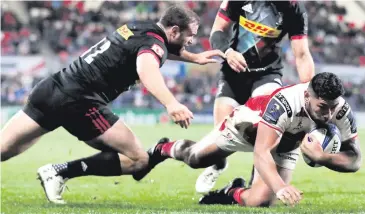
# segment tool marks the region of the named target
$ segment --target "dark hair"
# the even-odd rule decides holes
[[[175,25],[179,27],[182,31],[188,29],[188,25],[195,22],[199,24],[200,20],[200,19],[196,13],[189,9],[182,6],[176,5],[175,5],[166,9],[161,17],[159,21],[164,27],[171,27]]]
[[[343,95],[344,95],[345,91],[341,81],[335,74],[327,72],[323,72],[316,75],[315,75],[311,81],[309,86],[317,96],[323,99],[329,100],[333,100]]]

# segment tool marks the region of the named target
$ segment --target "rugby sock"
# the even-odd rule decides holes
[[[69,162],[62,164],[54,164],[53,166],[58,174],[64,178],[70,179],[76,177],[92,175],[99,176],[117,176],[122,174],[122,171],[118,153],[114,152],[102,152],[95,155],[77,160]]]
[[[228,194],[228,195],[232,195],[233,198],[238,204],[243,205],[244,205],[244,202],[242,201],[241,194],[246,190],[248,189],[246,188],[233,188],[235,189],[231,189]]]
[[[171,142],[167,143],[161,145],[160,151],[161,149],[161,154],[162,156],[166,156],[169,157],[174,158],[173,151],[173,147],[176,141]]]

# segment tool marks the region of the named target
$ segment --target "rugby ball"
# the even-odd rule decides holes
[[[337,153],[340,151],[341,143],[341,139],[340,132],[337,127],[333,124],[327,124],[327,126],[325,127],[316,128],[309,133],[310,136],[312,136],[317,139],[320,143],[322,147],[324,152],[327,153],[332,154]],[[309,166],[314,167],[321,167],[321,165],[314,162],[313,162],[303,154],[303,158],[304,160]]]

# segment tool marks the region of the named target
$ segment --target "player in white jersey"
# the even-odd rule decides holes
[[[157,145],[149,150],[150,160],[149,167],[145,171],[145,175],[155,166],[167,158],[183,161],[193,168],[204,168],[213,164],[237,151],[246,152],[254,152],[254,164],[255,168],[254,179],[251,187],[246,188],[244,179],[236,179],[227,186],[220,190],[212,192],[200,199],[200,204],[232,204],[237,203],[247,206],[267,206],[273,203],[276,197],[287,204],[293,205],[301,201],[301,192],[289,184],[299,155],[299,147],[302,141],[302,150],[311,160],[328,168],[340,172],[356,172],[361,166],[361,155],[357,133],[356,123],[350,107],[346,101],[341,97],[344,93],[344,89],[338,77],[331,73],[319,73],[309,83],[296,85],[278,89],[270,95],[251,98],[245,105],[238,107],[217,127],[197,143],[189,140],[179,140],[171,142],[166,138],[162,139]],[[340,131],[342,144],[340,152],[336,154],[328,154],[324,153],[319,143],[314,139],[315,143],[308,143],[307,133],[314,128],[325,125],[331,123],[336,125]]]

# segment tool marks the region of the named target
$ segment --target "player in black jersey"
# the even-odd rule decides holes
[[[211,46],[215,49],[219,49],[226,54],[226,59],[222,65],[220,78],[214,108],[214,122],[217,124],[222,121],[225,117],[231,113],[234,107],[245,104],[249,97],[269,94],[278,88],[282,86],[281,79],[283,69],[280,43],[284,36],[288,35],[290,39],[296,62],[297,69],[301,82],[309,82],[314,75],[314,64],[308,47],[307,34],[307,15],[303,3],[299,1],[230,1],[224,0],[221,5],[212,28],[210,40]],[[208,168],[198,177],[196,184],[196,188],[197,192],[204,193],[209,191],[214,186],[215,182],[219,176],[227,167],[226,161],[222,163]],[[227,35],[233,30],[231,37]]]
[[[188,108],[178,102],[166,86],[159,70],[167,58],[182,60],[202,64],[216,62],[213,56],[224,56],[223,52],[216,50],[195,54],[187,52],[184,47],[191,44],[193,38],[197,33],[200,18],[192,11],[179,6],[172,6],[165,11],[158,23],[147,23],[125,24],[85,52],[69,66],[43,80],[33,89],[23,110],[18,112],[7,124],[1,132],[1,161],[5,161],[21,153],[31,146],[43,135],[61,126],[80,140],[97,149],[101,152],[93,156],[61,164],[48,164],[38,169],[38,175],[49,201],[60,204],[65,203],[61,196],[66,180],[71,178],[90,175],[105,176],[130,175],[135,173],[147,166],[149,159],[140,142],[131,130],[114,114],[107,108],[107,104],[139,81],[166,107],[168,113],[174,121],[187,129],[193,116]]]

